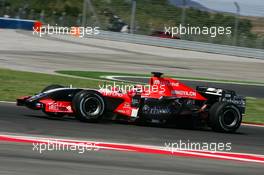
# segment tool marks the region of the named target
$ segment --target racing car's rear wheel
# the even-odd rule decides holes
[[[242,119],[242,117],[241,113],[237,107],[233,103],[223,102],[216,102],[211,108],[209,112],[209,121],[211,126],[214,131],[223,132],[234,132],[240,127]]]
[[[50,90],[59,88],[63,88],[65,86],[55,84],[51,84],[53,85],[50,85],[44,88],[41,92],[45,92]]]
[[[76,114],[76,118],[80,120],[80,121],[91,122],[96,122],[100,120],[103,116],[105,112],[106,107],[104,98],[99,92],[90,90],[83,90],[76,94],[73,99],[73,108]]]

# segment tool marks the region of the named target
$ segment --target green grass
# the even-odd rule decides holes
[[[100,83],[101,85],[104,81],[93,80],[89,80],[77,78],[73,78],[56,75],[52,75],[37,73],[26,72],[20,71],[16,71],[4,69],[0,69],[0,100],[11,101],[15,101],[15,99],[21,96],[27,95],[31,95],[40,91],[46,86],[51,84],[72,85],[75,87],[92,88],[98,88]],[[259,99],[247,98],[247,106],[246,115],[244,118],[244,122],[264,123],[264,99]],[[83,77],[97,78],[101,76],[106,75],[105,73],[95,72],[91,72],[89,76],[88,76],[87,72],[80,72],[78,74],[80,77],[83,73]],[[134,75],[132,74],[127,74],[115,73],[115,75]]]
[[[18,97],[22,95],[31,95],[42,90],[45,87],[51,84],[59,84],[69,86],[67,85],[72,85],[76,87],[88,87],[97,88],[99,83],[99,81],[90,80],[86,80],[75,78],[70,78],[61,76],[36,73],[17,71],[10,70],[4,69],[0,69],[0,100],[13,101]]]
[[[264,99],[259,99],[247,98],[246,107],[246,116],[245,116],[243,121],[246,122],[260,123],[264,123]]]

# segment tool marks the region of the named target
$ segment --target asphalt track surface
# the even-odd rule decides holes
[[[80,154],[70,151],[46,152],[42,154],[32,150],[32,145],[18,143],[0,142],[0,174],[101,174],[245,174],[249,173],[256,174],[261,174],[264,170],[263,164],[247,163],[234,161],[212,160],[193,158],[187,158],[171,156],[143,154],[135,153],[112,151],[93,151]],[[263,140],[264,128],[247,126],[241,126],[237,134],[232,134],[216,133],[209,130],[188,130],[176,128],[163,128],[156,126],[139,126],[131,124],[122,124],[110,121],[106,121],[101,123],[81,123],[73,118],[55,119],[48,118],[39,111],[34,111],[21,107],[17,107],[13,104],[0,103],[0,133],[14,133],[34,135],[41,135],[91,140],[125,143],[164,146],[164,142],[176,142],[179,140],[188,140],[191,142],[232,142],[232,152],[237,152],[259,154],[264,155],[264,138]]]
[[[221,83],[210,82],[200,81],[195,81],[181,80],[181,82],[191,87],[196,88],[196,86],[206,86],[210,87],[221,88],[226,89],[233,90],[239,95],[246,96],[244,97],[249,97],[264,98],[264,86],[248,85],[239,84]],[[114,78],[123,81],[133,81],[138,82],[147,83],[149,79],[148,78],[122,77],[116,77]]]
[[[93,39],[83,40],[77,38],[43,37],[45,38],[34,37],[28,32],[16,32],[12,30],[0,30],[0,67],[9,69],[48,73],[53,73],[56,69],[78,70],[109,71],[140,73],[148,73],[152,71],[159,71],[180,76],[192,76],[210,78],[247,80],[248,81],[263,81],[264,77],[263,67],[264,61],[252,59],[221,55],[146,46]],[[0,174],[103,174],[240,174],[263,174],[264,170],[263,164],[249,163],[230,161],[176,157],[113,151],[102,151],[79,154],[75,152],[49,152],[42,154],[32,151],[32,146],[20,143],[0,142]],[[232,151],[246,153],[263,154],[264,141],[263,136],[264,129],[259,127],[242,126],[236,134],[229,134],[217,133],[206,130],[187,130],[175,128],[146,127],[129,124],[122,124],[109,121],[97,124],[81,123],[71,118],[66,118],[58,120],[48,118],[38,111],[33,111],[9,104],[0,103],[0,132],[22,134],[51,136],[103,141],[164,146],[164,142],[176,142],[180,139],[195,142],[232,142]]]

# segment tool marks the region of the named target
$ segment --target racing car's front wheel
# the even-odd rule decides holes
[[[106,107],[104,98],[99,92],[91,90],[85,90],[78,92],[74,97],[72,103],[73,101],[73,108],[76,114],[76,118],[80,120],[80,121],[91,122],[96,122],[100,120],[103,116],[105,112]]]
[[[226,102],[218,102],[214,104],[213,105],[209,112],[209,121],[211,126],[214,131],[223,132],[234,132],[240,127],[242,119],[242,115],[239,109],[237,108],[235,104]]]

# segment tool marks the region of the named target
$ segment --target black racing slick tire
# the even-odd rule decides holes
[[[104,97],[98,92],[97,91],[89,90],[85,90],[78,92],[74,97],[72,102],[73,106],[73,108],[76,114],[76,118],[81,121],[86,122],[97,122],[102,119],[103,116],[106,110],[106,105]]]
[[[240,111],[236,105],[232,103],[226,102],[218,102],[214,104],[213,105],[210,109],[209,114],[209,119],[210,125],[214,131],[221,132],[226,132],[230,133],[234,132],[240,127],[242,120],[242,115]]]
[[[45,92],[50,90],[59,88],[63,88],[65,87],[61,85],[53,84],[54,85],[50,85],[44,88],[41,92]]]

